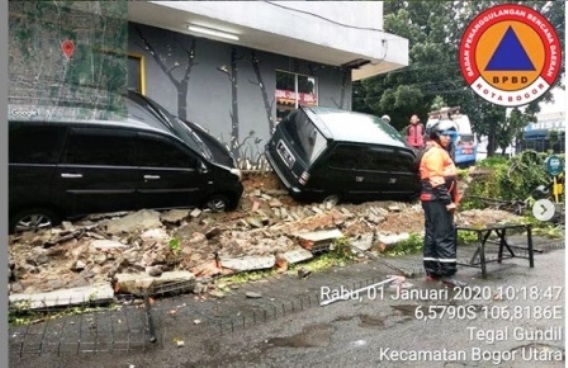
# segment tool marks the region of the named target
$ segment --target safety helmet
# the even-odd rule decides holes
[[[440,120],[430,127],[430,138],[433,139],[439,139],[439,138],[443,133],[447,133],[450,132],[453,139],[457,131],[455,123],[450,120]]]
[[[381,118],[387,122],[390,123],[391,119],[390,120],[390,116],[386,115],[383,115]]]

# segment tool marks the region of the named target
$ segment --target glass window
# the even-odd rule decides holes
[[[300,111],[296,111],[287,119],[284,125],[285,131],[290,135],[292,144],[297,153],[304,159],[310,162],[314,162],[327,145],[327,141],[325,138],[313,124],[304,112]]]
[[[276,91],[277,113],[277,121],[279,122],[291,112],[301,106],[317,106],[318,102],[317,97],[317,81],[315,77],[311,77],[288,72],[276,71]]]
[[[360,163],[364,150],[362,147],[348,146],[338,146],[334,151],[330,157],[329,162],[329,166],[333,168],[344,169],[353,169],[357,168]]]
[[[393,157],[392,167],[392,171],[403,172],[410,172],[415,173],[417,170],[417,165],[416,158],[412,155],[410,153],[398,151]]]
[[[65,133],[66,128],[62,126],[54,126],[50,125],[40,126],[28,123],[11,123],[9,129],[9,163],[49,164],[56,163],[60,152]]]
[[[308,94],[315,94],[316,92],[315,87],[316,89],[316,83],[315,78],[301,75],[297,75],[298,81],[298,91],[299,93]]]
[[[70,164],[85,165],[112,166],[135,166],[135,137],[134,133],[117,129],[81,128],[76,128],[71,130],[67,142],[64,158],[64,163]]]
[[[386,148],[369,148],[365,154],[364,159],[361,160],[362,164],[363,170],[380,171],[387,171],[393,167],[393,161],[396,156],[394,153],[394,150]]]
[[[144,73],[143,57],[136,56],[132,55],[128,55],[128,88],[138,92],[145,95],[145,89],[143,73]]]
[[[169,141],[164,138],[145,135],[140,135],[139,140],[139,161],[141,167],[158,167],[181,168],[197,168],[197,159],[177,145],[173,141]]]
[[[276,72],[276,89],[279,90],[290,91],[294,92],[295,90],[295,78],[296,74],[277,71]]]

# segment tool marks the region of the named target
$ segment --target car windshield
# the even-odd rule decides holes
[[[474,135],[472,134],[460,134],[460,138],[461,142],[475,143],[474,142]]]
[[[157,103],[147,97],[141,98],[132,94],[129,96],[134,103],[129,105],[129,113],[136,118],[140,118],[145,115],[150,115],[159,119],[160,123],[175,134],[193,149],[203,154],[206,158],[211,159],[213,155],[207,146],[194,131],[179,119],[171,114]],[[147,117],[143,120],[148,121]]]
[[[291,142],[298,154],[308,162],[313,163],[327,146],[327,140],[310,120],[304,111],[298,110],[291,114],[282,122],[284,130],[286,131],[291,138]]]

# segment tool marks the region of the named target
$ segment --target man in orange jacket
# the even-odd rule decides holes
[[[430,131],[430,141],[420,161],[419,168],[422,189],[420,197],[425,215],[425,231],[423,261],[428,280],[439,280],[452,286],[463,287],[465,283],[456,279],[457,265],[456,253],[457,241],[455,237],[455,228],[453,216],[459,202],[459,196],[457,188],[457,169],[447,150],[451,140],[452,130],[456,129],[450,121],[440,121],[433,126]]]

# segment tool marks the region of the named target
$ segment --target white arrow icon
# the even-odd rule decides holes
[[[551,220],[554,216],[555,212],[555,205],[550,200],[546,199],[541,199],[536,201],[532,209],[533,214],[535,218],[541,221],[547,221]]]

